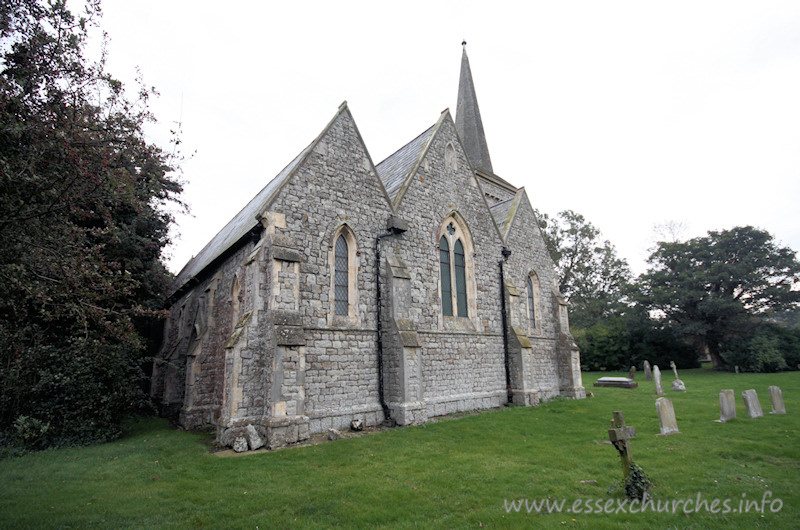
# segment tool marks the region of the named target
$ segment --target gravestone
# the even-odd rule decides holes
[[[608,430],[610,440],[620,455],[623,472],[623,479],[627,479],[631,472],[632,456],[630,444],[630,440],[636,436],[636,429],[632,426],[626,426],[623,412],[619,411],[614,411],[611,423],[612,428]]]
[[[629,378],[623,377],[600,377],[594,384],[594,386],[599,387],[608,387],[631,388],[637,388],[638,384],[633,380]]]
[[[673,371],[675,379],[672,383],[672,391],[686,391],[685,385],[678,375],[676,366],[674,361],[670,361],[670,365]]]
[[[742,394],[745,405],[747,411],[748,417],[752,419],[764,416],[756,391],[754,389],[750,389],[743,392]]]
[[[649,361],[645,360],[644,363],[644,369],[645,377],[646,381],[651,381],[652,379],[652,370]]]
[[[664,395],[662,384],[661,373],[659,368],[656,364],[653,368],[653,378],[655,387],[655,391],[656,395],[660,396]]]
[[[656,400],[655,405],[657,410],[661,432],[659,434],[664,436],[673,434],[680,433],[677,426],[677,422],[672,402],[668,398],[662,397]]]
[[[720,408],[720,419],[715,421],[723,423],[736,418],[735,398],[733,389],[720,390],[719,396]]]
[[[775,386],[768,387],[770,397],[772,409],[771,414],[786,414],[786,412],[781,390],[779,387]]]
[[[631,366],[629,370],[629,377],[632,381],[633,380],[635,376],[636,370],[635,366]]]

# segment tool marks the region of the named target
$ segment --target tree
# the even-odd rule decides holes
[[[100,15],[99,0],[87,0],[84,15],[76,18],[63,1],[10,0],[0,3],[0,432],[30,446],[92,442],[116,435],[122,415],[147,399],[141,388],[143,339],[140,332],[158,311],[169,277],[160,259],[173,219],[166,205],[178,205],[181,188],[173,170],[175,158],[145,140],[143,125],[153,119],[147,109],[147,99],[154,91],[141,88],[135,101],[126,99],[123,85],[104,71],[102,59],[98,64],[83,57],[88,29]]]
[[[643,303],[676,324],[684,335],[700,348],[708,350],[716,369],[722,367],[721,348],[734,337],[752,336],[749,332],[758,321],[758,317],[772,312],[797,308],[800,303],[800,293],[795,287],[800,277],[800,266],[792,249],[779,246],[768,232],[748,226],[715,232],[684,242],[660,242],[648,260],[652,267],[640,279]]]
[[[603,319],[584,329],[575,329],[574,336],[580,349],[582,368],[588,370],[627,370],[631,366],[641,367],[645,359],[655,365],[668,366],[670,361],[674,361],[679,368],[694,368],[699,366],[698,357],[693,348],[686,344],[668,323],[655,321],[640,307],[635,307],[624,314]]]
[[[630,285],[631,273],[626,261],[618,257],[615,248],[609,241],[601,239],[599,230],[581,215],[570,210],[566,210],[553,217],[537,212],[537,217],[549,252],[555,264],[560,279],[559,289],[571,304],[571,325],[577,328],[589,327],[600,320],[619,313],[626,307],[625,298]]]

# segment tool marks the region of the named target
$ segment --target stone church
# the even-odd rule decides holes
[[[255,430],[270,448],[298,442],[331,428],[347,429],[355,418],[370,426],[385,423],[404,425],[426,422],[429,418],[462,411],[498,407],[510,402],[528,407],[558,395],[583,399],[579,354],[568,328],[567,304],[558,291],[554,265],[546,249],[527,193],[493,173],[467,55],[463,50],[455,122],[447,110],[426,130],[379,164],[374,164],[345,102],[327,126],[186,265],[174,281],[162,348],[153,366],[151,393],[162,409],[176,414],[184,427],[215,426],[221,443],[229,445]]]

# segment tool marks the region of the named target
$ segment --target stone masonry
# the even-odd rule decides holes
[[[431,417],[462,411],[498,407],[509,401],[528,407],[555,396],[586,397],[581,381],[579,353],[569,333],[566,303],[558,292],[554,266],[547,252],[527,194],[487,170],[475,167],[463,145],[485,145],[485,138],[465,143],[465,137],[483,132],[443,112],[435,124],[377,166],[373,163],[345,102],[322,133],[261,191],[176,277],[162,348],[153,370],[152,396],[184,426],[215,425],[220,442],[231,446],[238,439],[263,439],[272,448],[304,440],[314,433],[345,429],[356,419],[371,427],[387,420],[402,425],[426,422]],[[459,107],[481,120],[474,95],[459,89]],[[469,67],[465,52],[462,59],[462,84]],[[500,278],[504,247],[511,251]],[[487,152],[481,153],[482,166],[491,168]],[[381,319],[378,323],[378,280],[381,294]],[[376,262],[376,245],[381,251],[381,263]]]

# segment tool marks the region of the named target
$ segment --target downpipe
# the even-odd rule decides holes
[[[380,234],[376,238],[375,254],[376,266],[376,288],[377,310],[377,339],[378,357],[377,362],[378,368],[378,381],[379,401],[384,413],[384,423],[392,425],[395,423],[390,416],[390,412],[385,399],[383,368],[382,313],[381,278],[381,240],[387,237],[401,234],[405,231],[397,227],[392,227],[390,231]]]
[[[512,252],[503,246],[502,251],[503,260],[499,261],[500,279],[501,311],[501,316],[503,332],[504,357],[507,397],[507,404],[512,403],[513,397],[510,373],[510,361],[507,316],[504,276],[504,264],[508,259]]]

